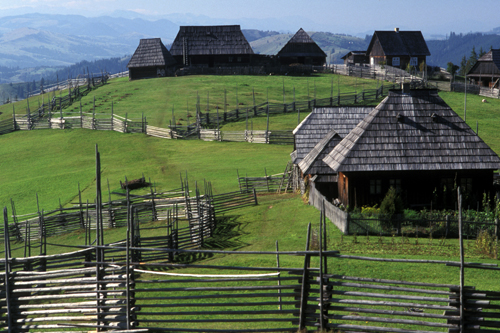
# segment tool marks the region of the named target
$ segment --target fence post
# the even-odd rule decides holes
[[[258,205],[257,195],[256,194],[256,190],[254,186],[253,190],[253,194],[255,203],[255,205]]]
[[[12,332],[12,317],[10,299],[10,288],[9,284],[10,284],[9,274],[11,269],[10,264],[10,242],[8,228],[8,214],[7,209],[8,208],[4,207],[4,237],[5,259],[5,273],[4,277],[6,300],[7,313],[7,317],[8,333]]]
[[[310,255],[305,253],[304,260],[304,264],[302,278],[301,292],[300,301],[299,324],[299,331],[305,330],[306,325],[306,317],[307,303],[309,292],[309,275],[308,270],[310,263]],[[310,237],[311,223],[309,223],[307,231],[306,242],[306,251],[309,251]]]

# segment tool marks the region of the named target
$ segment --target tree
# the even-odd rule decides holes
[[[453,76],[455,75],[457,71],[460,67],[461,66],[456,65],[451,62],[448,62],[447,65],[447,72],[448,72]]]
[[[478,59],[478,56],[475,50],[475,47],[473,46],[471,53],[465,67],[466,68],[465,73],[466,74],[469,72],[476,63]]]
[[[465,76],[466,72],[467,60],[465,55],[464,55],[461,61],[460,66],[459,74],[462,76]]]
[[[480,48],[480,52],[479,50],[478,58],[480,58],[484,55],[486,54],[486,50],[485,52],[481,46]]]

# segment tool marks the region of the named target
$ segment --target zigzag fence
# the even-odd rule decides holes
[[[469,84],[465,85],[464,83],[454,82],[450,85],[451,87],[450,91],[459,92],[465,92],[486,97],[498,99],[500,98],[500,89],[483,87],[473,84]]]
[[[308,226],[305,251],[244,251],[186,250],[162,247],[154,248],[138,247],[134,245],[133,225],[128,225],[127,240],[112,244],[87,246],[69,253],[12,259],[8,254],[0,262],[4,278],[0,283],[1,310],[0,325],[3,330],[13,332],[48,330],[52,332],[86,332],[90,330],[122,332],[152,332],[165,331],[188,332],[294,332],[306,330],[337,330],[359,332],[391,332],[406,333],[443,331],[454,332],[490,332],[499,327],[500,292],[477,289],[463,284],[465,272],[480,269],[499,271],[498,265],[421,259],[396,259],[350,256],[327,250],[326,220],[322,217],[315,237]],[[382,266],[397,262],[400,267],[419,265],[420,269],[431,269],[431,265],[443,265],[458,267],[461,284],[437,283],[426,280],[395,280],[387,277],[391,270],[362,271],[356,276],[347,276],[338,272],[356,261],[379,262]],[[241,264],[236,266],[186,262],[185,257],[224,255]],[[302,257],[303,264],[280,265],[280,258],[289,256]],[[269,263],[276,259],[276,265],[248,265],[248,257]]]

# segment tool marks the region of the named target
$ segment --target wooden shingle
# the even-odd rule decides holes
[[[495,170],[500,168],[500,158],[483,141],[439,96],[436,90],[412,90],[408,93],[404,93],[400,90],[394,90],[349,133],[323,160],[328,165],[336,172],[377,171],[443,170],[463,170],[484,169]]]

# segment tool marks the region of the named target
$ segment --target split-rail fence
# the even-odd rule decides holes
[[[500,326],[500,291],[479,290],[464,283],[467,272],[479,269],[500,271],[496,264],[481,264],[458,261],[395,259],[350,256],[327,250],[326,221],[323,214],[315,237],[308,226],[305,251],[279,251],[277,242],[276,250],[267,252],[176,249],[165,247],[150,248],[134,246],[132,226],[128,224],[126,241],[114,244],[90,245],[68,253],[17,258],[11,258],[6,244],[5,258],[0,260],[0,264],[4,278],[1,282],[0,323],[3,330],[10,332],[24,332],[46,330],[53,332],[86,332],[90,330],[121,332],[292,332],[317,329],[362,332],[432,333],[437,332],[490,332]],[[422,269],[429,269],[433,265],[445,265],[460,268],[460,284],[438,283],[388,279],[384,270],[368,272],[360,271],[358,276],[348,276],[333,272],[329,267],[342,271],[342,267],[361,260],[376,261],[385,266],[396,261],[400,265],[422,265]],[[224,255],[240,265],[185,262],[185,257]],[[289,255],[302,257],[302,265],[280,265],[280,260]],[[253,265],[248,262],[248,257],[268,264]],[[137,255],[138,250],[144,255],[141,259]]]

